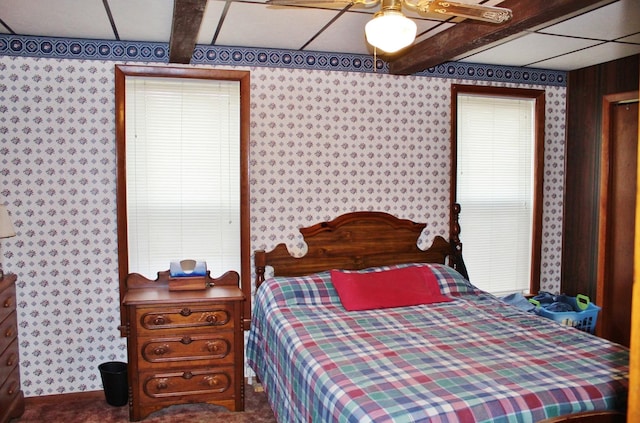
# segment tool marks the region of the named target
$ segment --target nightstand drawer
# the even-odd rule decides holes
[[[196,334],[168,337],[141,338],[139,342],[142,359],[139,363],[139,368],[147,368],[159,364],[174,364],[184,366],[186,361],[190,365],[203,365],[202,361],[209,365],[217,365],[232,364],[234,360],[233,350],[234,336],[233,332],[211,332],[206,334]]]
[[[186,305],[182,307],[144,308],[137,309],[136,313],[136,317],[139,323],[138,329],[141,336],[149,336],[162,333],[174,333],[178,330],[183,333],[187,330],[200,330],[208,328],[214,328],[217,330],[232,330],[234,326],[233,311],[232,306],[225,304],[210,304],[208,305]]]
[[[0,353],[5,350],[10,343],[17,337],[17,332],[16,317],[15,312],[6,319],[0,323]]]
[[[16,400],[21,391],[20,390],[20,384],[19,369],[15,368],[3,382],[0,388],[0,412],[4,413],[4,411],[9,409],[12,402]]]
[[[5,380],[13,370],[18,365],[19,359],[19,351],[18,340],[14,339],[7,348],[2,352],[0,352],[0,381]]]
[[[15,302],[16,294],[16,290],[15,285],[12,284],[0,293],[0,321],[3,321],[9,314],[15,310],[16,306]]]
[[[161,372],[150,374],[142,374],[143,391],[146,396],[153,399],[163,399],[172,397],[193,396],[199,396],[203,395],[207,396],[207,401],[222,398],[233,398],[235,385],[233,365],[224,368],[204,369],[192,369],[184,371],[166,372]]]

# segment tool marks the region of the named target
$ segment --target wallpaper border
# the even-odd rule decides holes
[[[375,60],[375,70],[373,57],[367,55],[257,48],[197,45],[191,63],[198,64],[304,69],[388,74],[388,64],[381,59]],[[133,42],[26,36],[0,34],[0,55],[43,58],[157,62],[168,63],[168,43]],[[417,76],[464,79],[497,82],[535,84],[551,86],[566,86],[566,72],[553,70],[455,62],[448,62],[414,74]]]

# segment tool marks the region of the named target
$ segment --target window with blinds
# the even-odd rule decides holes
[[[509,98],[459,93],[457,97],[457,151],[456,198],[461,207],[460,224],[464,258],[472,283],[483,290],[499,295],[515,292],[527,292],[530,286],[532,247],[534,188],[535,100],[526,98]]]
[[[213,276],[220,275],[229,270],[241,268],[240,175],[240,85],[237,81],[127,76],[125,101],[126,119],[126,186],[129,272],[141,274],[150,279],[155,279],[158,271],[168,269],[171,261],[190,259],[205,261]]]

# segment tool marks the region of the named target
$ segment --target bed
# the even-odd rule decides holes
[[[536,422],[557,416],[594,411],[625,411],[628,386],[628,348],[518,309],[473,286],[466,276],[456,224],[450,241],[438,236],[427,250],[420,250],[416,243],[425,225],[378,212],[354,212],[300,230],[309,250],[301,257],[292,257],[283,243],[271,251],[255,252],[257,290],[250,331],[247,340],[247,362],[259,378],[278,422]]]

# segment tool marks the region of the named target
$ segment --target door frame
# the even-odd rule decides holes
[[[607,243],[609,188],[611,176],[611,146],[612,140],[611,121],[611,117],[613,109],[617,105],[629,102],[638,101],[639,97],[639,91],[630,91],[626,92],[604,95],[602,102],[601,150],[600,165],[600,191],[598,221],[597,273],[596,286],[596,304],[605,304],[605,300],[607,293],[605,288],[607,249]],[[595,334],[602,336],[603,319],[602,318],[597,321]]]

